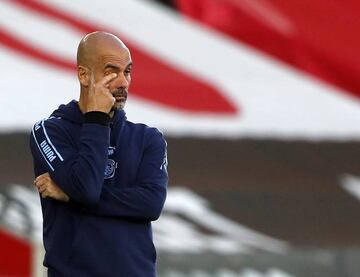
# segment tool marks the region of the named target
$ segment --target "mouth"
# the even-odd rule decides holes
[[[125,102],[127,98],[128,97],[122,96],[114,96],[114,97],[117,103],[118,102]]]
[[[112,93],[114,98],[115,98],[116,102],[125,102],[127,98],[127,92],[125,91],[116,91]]]

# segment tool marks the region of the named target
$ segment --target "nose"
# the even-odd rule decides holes
[[[114,83],[113,85],[117,88],[127,88],[129,85],[129,81],[124,74],[118,74],[118,76],[114,79],[113,83]]]

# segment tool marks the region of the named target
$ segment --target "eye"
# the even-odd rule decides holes
[[[131,68],[127,69],[126,69],[124,73],[126,74],[124,75],[128,75],[131,74]]]

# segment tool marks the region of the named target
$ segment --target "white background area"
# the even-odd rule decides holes
[[[216,85],[240,110],[239,114],[231,116],[212,114],[194,114],[150,102],[135,96],[130,94],[126,109],[128,119],[135,122],[143,122],[161,129],[166,134],[177,136],[191,135],[239,138],[243,137],[296,139],[329,140],[360,139],[360,101],[346,93],[322,83],[248,48],[243,45],[147,1],[133,0],[88,1],[84,0],[70,1],[53,0],[45,2],[89,22],[109,27],[124,36],[128,40],[153,56],[191,74]],[[46,117],[62,103],[66,103],[78,97],[79,86],[75,74],[65,72],[22,56],[0,45],[0,61],[2,65],[0,84],[0,133],[18,130],[29,130],[34,122]],[[0,25],[4,26],[16,36],[39,48],[71,60],[75,59],[77,45],[82,36],[66,25],[47,17],[33,13],[3,0],[0,4]]]

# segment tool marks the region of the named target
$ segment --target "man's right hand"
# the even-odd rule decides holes
[[[98,111],[106,113],[109,113],[115,102],[115,98],[113,96],[110,91],[109,84],[111,81],[117,77],[117,73],[112,73],[102,78],[99,82],[95,82],[95,78],[93,74],[91,74],[89,88],[87,97],[87,101],[85,101],[85,112]]]

